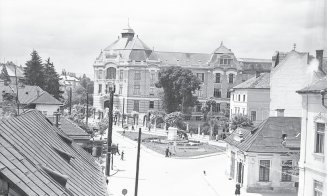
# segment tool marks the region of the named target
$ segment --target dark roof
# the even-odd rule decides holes
[[[23,85],[25,86],[18,86],[18,99],[21,105],[22,104],[29,104],[33,102],[33,103],[61,105],[62,103],[60,102],[51,95],[37,86]],[[11,93],[15,93],[16,95],[17,89],[16,91],[16,86],[12,85],[7,86],[1,85],[0,88],[0,92]],[[0,102],[2,102],[2,96],[0,96]]]
[[[63,104],[51,95],[45,91],[43,91],[43,93],[39,96],[34,99],[31,103],[36,104],[53,105],[61,105]]]
[[[270,87],[270,73],[264,73],[258,77],[254,77],[249,79],[242,83],[232,88],[235,89],[269,89]]]
[[[67,135],[71,138],[74,139],[84,139],[89,140],[91,138],[89,134],[88,134],[81,128],[76,124],[70,120],[65,118],[66,117],[61,117],[60,120],[60,129]]]
[[[281,153],[286,152],[299,151],[300,146],[301,118],[299,117],[270,117],[264,121],[254,128],[239,128],[234,131],[230,136],[224,140],[231,145],[232,145],[245,152],[259,152]],[[287,137],[285,145],[282,144],[282,134],[287,134]],[[243,135],[243,141],[239,141],[239,131],[241,131]]]
[[[60,195],[93,196],[108,195],[106,188],[105,178],[102,173],[100,167],[96,162],[94,158],[75,143],[68,142],[64,133],[51,124],[40,112],[34,110],[21,116],[6,120],[0,122],[0,173],[6,180],[13,184],[26,195]],[[66,185],[62,185],[56,176],[67,176],[68,178]],[[62,154],[70,155],[71,158],[69,163]],[[49,174],[49,170],[55,171]]]
[[[325,76],[307,87],[304,88],[296,92],[302,94],[310,93],[315,94],[320,93],[322,90],[326,90],[327,88],[327,76]]]

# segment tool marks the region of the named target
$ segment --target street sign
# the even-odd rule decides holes
[[[125,195],[127,194],[127,189],[122,189],[122,194]]]

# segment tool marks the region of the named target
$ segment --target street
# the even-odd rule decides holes
[[[234,195],[235,187],[235,183],[229,180],[225,174],[226,157],[224,153],[200,158],[176,159],[178,158],[167,158],[160,154],[141,146],[139,181],[138,195],[143,196],[173,196],[178,195],[197,196],[201,195],[210,196],[230,196]],[[134,195],[137,147],[137,142],[129,140],[128,138],[123,138],[120,134],[116,133],[118,127],[114,127],[113,136],[113,143],[118,143],[120,152],[124,150],[124,161],[121,161],[119,155],[114,155],[114,168],[109,179],[109,184],[108,188],[110,195],[118,196],[122,195],[122,189],[128,189],[127,195]],[[256,196],[262,196],[281,195],[294,196],[297,194],[269,194],[247,193],[241,188],[241,195]]]

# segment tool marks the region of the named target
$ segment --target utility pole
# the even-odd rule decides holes
[[[125,102],[125,98],[123,98],[123,105],[122,118],[122,128],[125,126],[123,125],[124,123],[124,110]]]
[[[86,93],[86,127],[88,127],[88,90]]]
[[[110,159],[112,148],[111,150],[112,142],[112,134],[113,116],[113,100],[115,89],[115,85],[111,91],[110,89],[110,95],[109,112],[108,116],[109,120],[109,124],[108,128],[107,141],[108,149],[106,159],[106,176],[109,176],[110,174]]]
[[[138,187],[139,171],[139,166],[140,156],[140,152],[141,136],[141,128],[139,128],[138,143],[137,156],[136,171],[135,186],[135,191],[134,196],[137,196],[138,192]]]
[[[72,89],[70,86],[69,100],[69,115],[71,115],[72,103]]]
[[[17,115],[19,115],[19,101],[18,96],[19,94],[18,90],[19,91],[18,87],[17,74],[16,69],[17,71],[17,65],[15,65],[15,73],[16,87],[16,97],[17,111]]]

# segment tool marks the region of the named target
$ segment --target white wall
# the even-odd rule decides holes
[[[53,116],[53,114],[55,111],[56,113],[59,108],[59,105],[45,105],[37,104],[35,109],[36,109],[42,112],[45,111],[47,112],[47,116]]]
[[[284,116],[289,117],[301,117],[302,111],[302,99],[300,95],[295,92],[303,88],[304,88],[306,84],[309,84],[308,80],[312,80],[311,79],[310,75],[312,75],[309,70],[309,66],[307,63],[307,55],[298,54],[297,52],[293,51],[288,54],[288,55],[276,68],[272,70],[271,74],[270,83],[271,92],[270,93],[270,116],[277,116],[277,112],[276,109],[285,109]]]
[[[325,193],[327,196],[327,165],[326,161],[327,145],[327,134],[325,134],[324,142],[325,146],[324,154],[319,154],[315,153],[315,142],[316,131],[315,127],[317,122],[322,123],[326,123],[327,128],[327,109],[321,105],[321,94],[310,94],[308,95],[302,95],[303,101],[302,103],[303,107],[302,117],[301,134],[301,146],[300,169],[300,173],[299,196],[309,196],[313,195],[313,181],[316,180],[326,183],[324,185],[325,189]],[[327,130],[324,132],[327,133]]]

